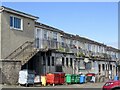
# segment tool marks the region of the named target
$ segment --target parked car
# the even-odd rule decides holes
[[[116,80],[114,81],[109,81],[105,83],[102,89],[103,90],[120,90],[120,80]]]

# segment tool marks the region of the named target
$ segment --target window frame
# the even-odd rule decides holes
[[[9,21],[10,29],[14,29],[20,31],[18,30],[23,31],[23,19],[21,17],[13,15],[10,15],[9,17]],[[20,28],[15,28],[14,25],[14,18],[17,18],[21,20],[20,23],[20,25],[21,23]],[[12,25],[11,27],[11,23],[10,19],[11,21],[10,17],[12,17],[13,21],[12,20]]]

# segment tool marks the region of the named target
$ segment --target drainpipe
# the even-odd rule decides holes
[[[110,66],[109,58],[108,60],[108,77],[110,80],[109,76]]]
[[[44,57],[45,55],[45,75],[47,73],[46,66],[47,68],[47,63],[46,52],[45,53]]]
[[[73,74],[75,74],[75,69],[76,65],[75,61],[76,63],[76,58],[74,58],[73,69]]]

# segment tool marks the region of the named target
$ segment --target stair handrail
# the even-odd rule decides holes
[[[21,54],[23,52],[34,44],[33,42],[29,42],[27,46],[26,46],[19,52],[15,55],[13,55],[15,56],[11,58],[11,59],[15,58]]]
[[[16,49],[4,59],[7,59],[11,56],[16,52],[19,50],[21,50],[23,46],[27,44],[32,43],[31,41],[27,41],[24,43]]]

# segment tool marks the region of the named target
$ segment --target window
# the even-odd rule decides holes
[[[101,71],[101,64],[99,64],[98,68],[99,66],[99,74]]]
[[[66,46],[64,45],[65,41],[64,43],[64,38],[63,37],[61,38],[62,46],[62,47]]]
[[[62,66],[64,66],[64,57],[62,57]]]
[[[106,63],[106,70],[108,70],[108,65]]]
[[[54,66],[54,57],[52,57],[52,66]]]
[[[68,58],[66,58],[66,66],[68,66]]]
[[[86,70],[90,70],[92,67],[91,62],[87,62],[89,63],[85,63],[85,68]]]
[[[57,32],[53,32],[53,40],[57,41]]]
[[[85,68],[85,64],[83,60],[80,60],[79,70],[80,68],[80,70],[84,70]]]
[[[48,64],[46,65],[50,66],[50,57],[48,57],[48,63],[47,61]]]
[[[88,44],[88,50],[92,51],[91,50],[91,44]]]
[[[13,27],[13,18],[14,17],[10,16],[10,27]]]
[[[112,65],[110,63],[110,70],[112,70]]]
[[[70,65],[72,68],[72,58],[70,58]]]
[[[74,44],[73,43],[73,40],[70,40],[70,45]]]
[[[22,30],[22,19],[17,17],[11,16],[10,17],[10,28],[13,28],[18,30]]]
[[[44,57],[43,55],[43,58],[42,65],[46,65],[45,55]]]
[[[102,64],[102,68],[104,72],[105,69],[105,64]]]
[[[48,31],[44,30],[44,39],[47,39],[47,32]]]

